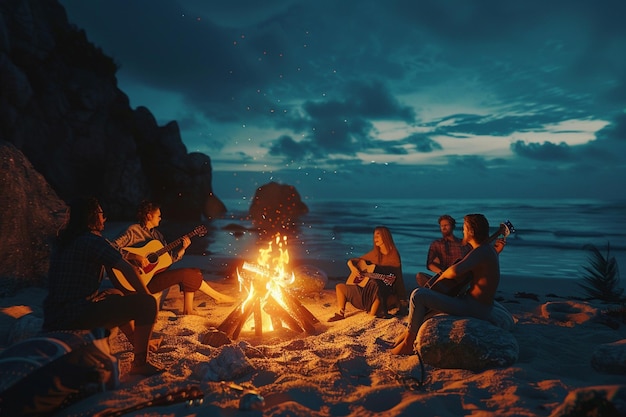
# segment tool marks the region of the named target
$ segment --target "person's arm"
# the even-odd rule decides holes
[[[121,233],[114,239],[110,241],[111,245],[120,252],[125,259],[143,268],[147,266],[149,262],[144,256],[126,251],[125,248],[147,240],[140,236],[141,229],[139,229],[137,225],[130,225],[125,231]]]
[[[498,238],[494,244],[494,248],[498,254],[500,254],[504,248],[506,244],[506,239],[504,238]]]
[[[186,236],[185,235],[182,239],[182,245],[180,249],[179,250],[172,254],[173,262],[179,261],[184,256],[186,249],[190,246],[191,242],[190,238]]]
[[[438,254],[436,247],[436,240],[430,245],[427,257],[427,261],[426,263],[427,269],[435,273],[439,273],[442,272],[441,260]]]
[[[480,259],[476,250],[472,250],[460,261],[452,265],[445,270],[441,273],[439,278],[442,279],[460,280],[465,277],[468,276],[478,263],[479,263]]]

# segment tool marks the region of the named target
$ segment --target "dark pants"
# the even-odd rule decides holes
[[[44,330],[74,330],[83,329],[87,330],[102,327],[109,329],[126,324],[134,320],[137,326],[154,324],[158,312],[155,298],[151,294],[137,293],[131,293],[124,296],[121,291],[114,289],[110,289],[102,292],[95,300],[84,304],[81,308],[81,314],[73,320],[64,322],[60,325],[53,326]]]
[[[195,292],[200,288],[203,278],[201,271],[196,268],[179,268],[177,269],[169,269],[155,274],[147,285],[148,290],[153,294],[158,293],[174,285],[179,285],[182,292]]]

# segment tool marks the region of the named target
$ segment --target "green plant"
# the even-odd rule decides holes
[[[589,264],[583,267],[585,274],[582,278],[583,283],[578,283],[585,291],[590,298],[598,299],[604,301],[614,302],[623,300],[622,298],[623,288],[618,288],[620,278],[618,266],[615,257],[610,257],[610,243],[607,243],[607,249],[605,257],[596,246],[592,244],[583,245],[583,249],[587,250],[591,253],[588,259]]]

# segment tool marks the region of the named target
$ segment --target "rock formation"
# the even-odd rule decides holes
[[[257,188],[248,213],[256,226],[271,233],[277,231],[287,231],[296,227],[296,221],[299,216],[308,213],[308,208],[302,201],[300,196],[295,187],[285,184],[279,184],[274,181]]]
[[[33,285],[40,286],[44,284],[48,269],[51,239],[64,222],[67,206],[55,193],[41,175],[35,171],[29,161],[13,145],[0,141],[0,237],[0,251],[3,255],[0,265],[0,296],[16,287]]]
[[[0,4],[0,139],[11,143],[23,153],[61,199],[68,201],[76,195],[91,194],[99,198],[111,220],[134,219],[135,208],[142,198],[151,198],[160,201],[170,220],[198,220],[208,206],[210,218],[226,211],[215,200],[212,190],[211,158],[203,154],[188,152],[181,139],[177,123],[171,122],[164,126],[158,126],[154,117],[147,108],[130,109],[128,97],[117,87],[117,64],[89,41],[85,32],[69,24],[63,7],[56,1],[3,0]]]

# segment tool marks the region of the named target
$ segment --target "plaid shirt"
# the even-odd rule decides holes
[[[63,248],[55,248],[51,258],[48,280],[48,295],[44,302],[44,330],[63,329],[65,325],[81,315],[84,306],[96,300],[104,271],[104,267],[110,267],[118,262],[121,257],[120,253],[114,249],[106,239],[101,236],[91,233],[85,233]]]
[[[438,264],[441,266],[442,270],[445,270],[457,261],[463,258],[471,249],[471,245],[462,245],[462,239],[455,237],[453,242],[443,238],[435,240],[430,245],[427,257],[426,268],[438,258],[439,260]]]

